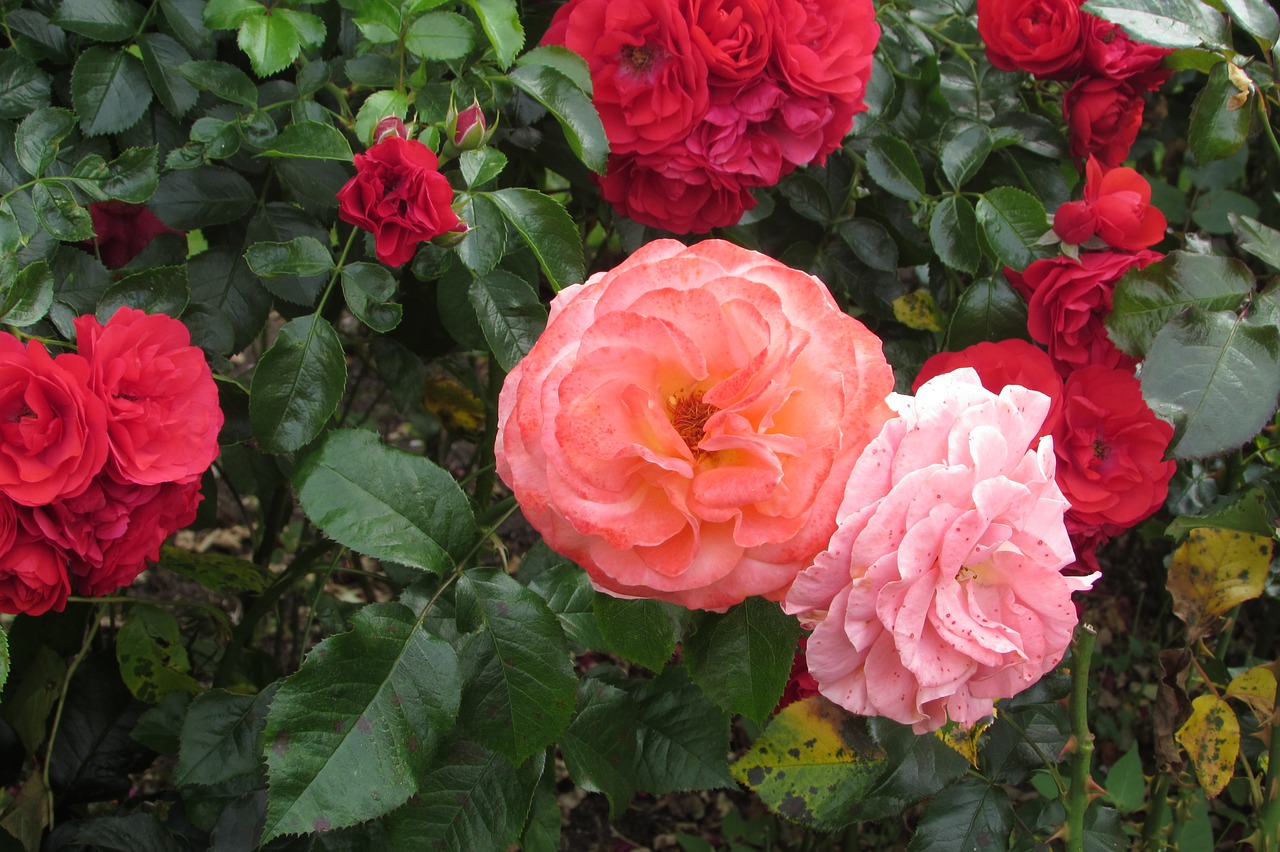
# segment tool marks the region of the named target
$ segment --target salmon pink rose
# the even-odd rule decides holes
[[[104,404],[89,388],[90,364],[80,355],[69,353],[50,356],[42,343],[33,340],[25,347],[8,333],[0,335],[0,492],[22,505],[35,506],[82,492],[108,459],[107,416]]]
[[[596,587],[615,596],[657,598],[693,608],[722,609],[756,594],[779,600],[798,572],[824,547],[835,527],[835,511],[856,458],[890,413],[883,402],[894,381],[876,336],[842,311],[820,281],[765,256],[718,240],[688,246],[664,239],[647,245],[618,267],[562,291],[552,303],[547,328],[525,359],[509,374],[499,400],[498,473],[512,489],[526,516],[551,547],[584,566]]]
[[[202,351],[191,345],[189,331],[180,321],[163,314],[149,314],[134,308],[120,307],[104,326],[91,314],[75,319],[79,351],[91,364],[91,386],[105,402],[109,413],[108,433],[111,449],[110,467],[125,481],[148,484],[197,481],[218,454],[218,435],[223,422],[216,385]]]
[[[915,398],[893,394],[888,403],[898,412],[863,453],[850,476],[830,546],[797,577],[783,607],[814,629],[807,646],[807,664],[823,695],[856,714],[885,716],[924,733],[951,721],[968,727],[992,712],[994,699],[1009,697],[1032,685],[1063,657],[1077,620],[1071,592],[1088,589],[1095,577],[1065,577],[1060,571],[1074,559],[1063,517],[1069,505],[1056,484],[1052,438],[1036,438],[1049,407],[1047,396],[1013,384],[994,394],[984,388],[976,373],[966,368],[926,381]]]

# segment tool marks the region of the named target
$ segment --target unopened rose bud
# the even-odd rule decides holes
[[[464,221],[459,221],[458,225],[451,230],[436,236],[430,241],[434,244],[446,248],[458,245],[465,237],[469,229],[469,225]]]
[[[375,144],[390,135],[405,139],[411,138],[409,132],[403,120],[396,116],[392,115],[384,118],[377,124],[373,135]]]
[[[473,100],[472,105],[458,112],[452,104],[446,116],[445,125],[446,137],[456,151],[474,150],[485,144],[491,132],[478,102]]]

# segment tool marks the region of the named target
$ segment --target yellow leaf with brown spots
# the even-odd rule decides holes
[[[937,332],[943,329],[943,315],[933,296],[926,290],[917,290],[897,298],[892,302],[895,318],[900,322],[914,329]]]
[[[981,721],[970,728],[966,728],[955,723],[951,722],[934,733],[943,743],[966,759],[976,769],[978,765],[978,752],[980,736],[995,722],[993,718],[986,721]]]
[[[1276,663],[1253,667],[1235,676],[1225,690],[1225,697],[1238,699],[1249,706],[1264,726],[1276,710],[1275,703],[1277,684],[1277,678],[1273,668]]]
[[[1261,596],[1271,559],[1272,543],[1270,538],[1227,529],[1203,527],[1191,530],[1185,543],[1174,552],[1169,565],[1167,586],[1174,599],[1174,612],[1192,628],[1203,628],[1206,622],[1240,603]]]
[[[1240,744],[1239,722],[1233,710],[1225,701],[1213,695],[1202,695],[1193,700],[1191,716],[1177,732],[1176,738],[1189,755],[1202,788],[1209,798],[1216,797],[1233,777]]]
[[[468,389],[460,383],[451,379],[427,380],[423,394],[423,405],[432,414],[448,429],[455,431],[474,432],[482,430],[484,425],[484,403]]]

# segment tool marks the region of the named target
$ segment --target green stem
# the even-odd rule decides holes
[[[1256,97],[1256,103],[1258,104],[1262,125],[1272,150],[1279,162],[1280,160],[1280,141],[1278,141],[1270,122],[1269,113],[1265,98],[1259,92]]]
[[[1071,771],[1071,787],[1065,802],[1066,818],[1064,829],[1067,852],[1083,852],[1084,820],[1089,803],[1088,790],[1094,738],[1088,727],[1088,689],[1090,664],[1096,639],[1096,631],[1091,625],[1082,624],[1076,634],[1072,650],[1072,688],[1070,708],[1074,744]]]
[[[1168,804],[1168,793],[1170,782],[1170,774],[1166,772],[1156,772],[1143,829],[1143,848],[1147,850],[1154,850],[1162,848],[1158,843],[1161,827]]]
[[[45,759],[42,771],[42,779],[47,798],[48,818],[48,828],[50,833],[56,828],[54,805],[54,795],[50,785],[49,776],[53,752],[71,680],[74,674],[87,654],[98,631],[98,627],[104,607],[100,605],[86,625],[81,647],[67,668],[56,707],[45,753]]]
[[[1263,789],[1265,800],[1259,824],[1263,852],[1275,852],[1280,849],[1280,713],[1273,718],[1268,756],[1268,767]],[[1280,676],[1279,678],[1273,707],[1280,707]]]

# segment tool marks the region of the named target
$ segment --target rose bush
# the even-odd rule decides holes
[[[599,589],[625,597],[657,597],[694,608],[726,608],[756,594],[777,599],[830,536],[845,476],[888,412],[883,401],[893,381],[874,334],[840,311],[820,281],[759,254],[717,240],[686,247],[673,241],[656,241],[616,268],[562,291],[553,303],[547,330],[508,378],[499,401],[498,472],[516,495],[524,514],[552,547],[583,565]]]

